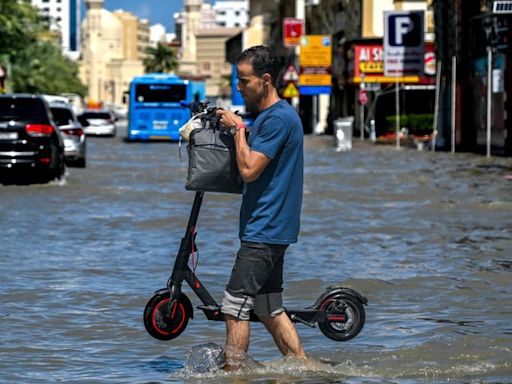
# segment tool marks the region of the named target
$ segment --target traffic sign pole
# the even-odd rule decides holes
[[[384,70],[385,76],[391,76],[395,77],[396,89],[395,101],[396,121],[395,127],[396,143],[397,150],[400,147],[400,111],[399,88],[399,80],[401,76],[412,75],[419,76],[423,75],[424,67],[424,11],[384,11]]]

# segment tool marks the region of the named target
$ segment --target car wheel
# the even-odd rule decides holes
[[[81,158],[77,160],[76,161],[74,164],[76,167],[81,168],[85,168],[86,166],[86,160],[85,158]]]
[[[60,180],[64,174],[65,170],[65,161],[64,156],[59,156],[58,163],[56,169],[50,172],[50,176],[51,180],[55,179]]]

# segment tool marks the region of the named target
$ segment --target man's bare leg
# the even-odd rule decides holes
[[[286,356],[290,356],[301,359],[306,359],[307,357],[301,343],[295,327],[285,312],[283,312],[274,317],[268,316],[261,316],[259,317],[261,321],[272,335],[275,342],[282,354]]]
[[[250,330],[249,321],[239,319],[233,316],[225,314],[225,318],[227,333],[226,344],[224,352],[225,360],[224,370],[230,371],[235,370],[240,368],[240,361],[241,355],[245,354],[248,351],[250,335]]]

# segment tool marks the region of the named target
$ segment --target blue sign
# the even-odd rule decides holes
[[[311,95],[326,94],[330,94],[331,92],[331,87],[329,86],[301,86],[300,85],[299,90],[300,95]]]

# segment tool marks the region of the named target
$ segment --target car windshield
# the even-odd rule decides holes
[[[81,115],[81,116],[86,119],[103,119],[108,120],[112,118],[108,112],[86,112]]]
[[[73,122],[74,120],[73,116],[71,111],[65,108],[54,108],[52,107],[51,109],[54,120],[59,126],[67,125]]]
[[[46,111],[41,100],[28,98],[4,98],[0,97],[0,121],[11,121],[9,120],[32,122],[37,121],[46,120]]]

